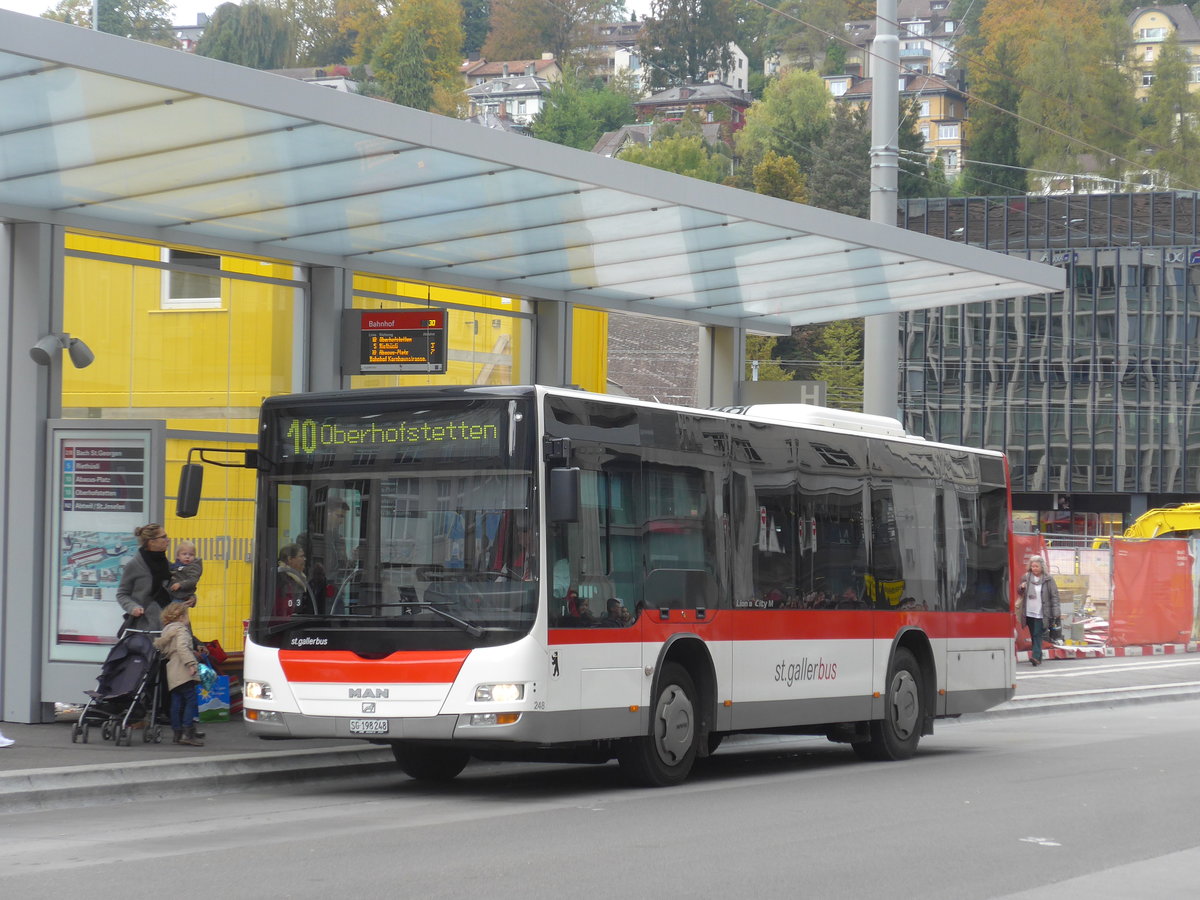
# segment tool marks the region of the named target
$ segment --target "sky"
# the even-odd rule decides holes
[[[173,24],[195,24],[197,13],[201,12],[210,14],[223,0],[177,0],[174,4],[175,12]],[[0,8],[30,15],[38,16],[57,5],[57,0],[0,0]]]

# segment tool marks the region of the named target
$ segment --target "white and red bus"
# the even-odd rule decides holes
[[[605,762],[615,757],[635,783],[676,784],[728,734],[764,732],[826,735],[867,759],[907,759],[937,718],[990,708],[1014,694],[1014,632],[1008,580],[1010,511],[1005,458],[999,453],[935,444],[907,435],[896,421],[811,407],[764,407],[703,411],[554,388],[532,386],[377,390],[273,397],[262,405],[259,474],[258,558],[244,661],[246,723],[259,736],[363,739],[389,743],[402,770],[419,779],[453,779],[472,758]],[[307,590],[275,560],[304,549]],[[194,512],[198,482],[190,465],[181,484],[181,513]]]

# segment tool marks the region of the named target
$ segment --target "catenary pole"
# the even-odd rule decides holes
[[[872,100],[871,109],[872,143],[870,155],[870,221],[894,226],[896,221],[898,174],[899,55],[897,27],[897,0],[877,0],[876,34],[872,46]],[[899,418],[898,351],[899,317],[895,312],[867,317],[864,322],[864,412]]]

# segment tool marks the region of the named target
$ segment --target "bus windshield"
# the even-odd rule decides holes
[[[273,562],[259,566],[250,629],[251,640],[269,647],[349,650],[372,657],[403,649],[448,649],[506,643],[528,633],[535,618],[537,573],[533,544],[532,473],[524,403],[494,399],[475,402],[388,404],[386,409],[360,402],[329,410],[265,408],[263,426],[269,470],[263,474],[263,545],[272,549]]]

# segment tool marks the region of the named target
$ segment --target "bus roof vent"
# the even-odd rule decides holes
[[[758,419],[792,425],[811,425],[892,437],[910,437],[899,420],[889,417],[853,412],[806,404],[756,404],[743,406],[721,407],[718,411],[736,414]]]

